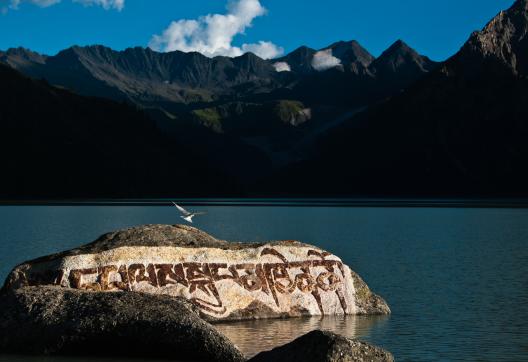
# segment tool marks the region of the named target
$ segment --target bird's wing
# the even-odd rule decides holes
[[[207,213],[205,212],[196,212],[191,214],[194,216],[203,215]]]
[[[187,216],[191,214],[192,213],[190,213],[186,210],[174,202],[172,202],[177,209],[183,214]]]

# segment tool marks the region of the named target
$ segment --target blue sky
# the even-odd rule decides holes
[[[372,53],[377,56],[395,40],[402,39],[420,52],[436,60],[442,60],[456,52],[474,30],[479,30],[498,12],[511,6],[514,0],[376,0],[232,0],[230,11],[226,8],[228,0],[0,0],[0,9],[5,9],[0,16],[0,49],[21,46],[47,54],[54,54],[58,51],[73,45],[102,44],[120,50],[128,47],[153,45],[160,50],[180,49],[183,40],[185,49],[193,49],[198,44],[212,55],[219,54],[224,51],[215,44],[200,42],[213,21],[181,22],[168,29],[171,22],[186,19],[197,19],[202,15],[230,13],[240,17],[235,30],[222,25],[215,28],[214,37],[225,31],[235,33],[227,36],[230,46],[227,54],[235,55],[246,50],[264,51],[271,56],[282,49],[286,53],[302,45],[320,48],[338,40],[357,40]],[[252,8],[234,9],[238,2],[251,2]],[[186,37],[176,32],[189,31],[194,25],[199,26]],[[113,1],[125,1],[122,9],[118,10]],[[153,42],[153,35],[159,35],[158,40]],[[39,2],[47,7],[34,5]]]

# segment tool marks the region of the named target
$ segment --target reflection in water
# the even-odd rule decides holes
[[[287,343],[313,330],[319,329],[331,331],[350,338],[358,338],[368,335],[372,327],[376,324],[385,322],[389,317],[387,316],[325,316],[324,318],[320,317],[310,317],[283,319],[274,319],[219,323],[215,324],[216,329],[227,336],[247,357],[252,357],[260,352],[269,350]]]
[[[214,325],[216,329],[227,336],[242,352],[245,356],[249,358],[261,352],[266,351],[285,344],[313,330],[319,329],[331,331],[347,337],[360,339],[368,335],[373,326],[379,327],[387,321],[390,316],[327,316],[323,317],[308,317],[284,319],[274,319],[218,323]],[[42,356],[30,356],[0,355],[0,362],[132,362],[155,362],[152,360],[145,359],[84,357]]]

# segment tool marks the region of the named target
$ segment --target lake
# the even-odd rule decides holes
[[[229,205],[201,205],[189,207],[197,211],[207,211],[206,215],[196,218],[195,226],[221,239],[236,241],[255,241],[295,239],[324,248],[339,256],[364,279],[373,291],[386,299],[394,314],[388,317],[334,317],[228,323],[216,326],[224,333],[248,356],[287,342],[298,335],[316,328],[328,329],[378,345],[392,352],[398,361],[475,361],[528,361],[528,208],[368,207],[320,206],[316,207],[275,205],[243,206],[234,202]],[[4,279],[12,267],[25,260],[70,248],[92,241],[104,232],[144,224],[160,223],[167,224],[183,223],[175,209],[169,206],[101,206],[0,206],[0,279]],[[0,356],[0,361],[44,361],[24,357]],[[62,361],[66,359],[46,358],[46,361]]]

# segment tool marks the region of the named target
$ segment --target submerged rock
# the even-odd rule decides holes
[[[244,357],[228,339],[199,317],[199,313],[193,305],[184,299],[160,295],[150,295],[132,292],[126,293],[106,293],[78,290],[49,286],[27,287],[4,292],[0,297],[0,353],[117,356],[128,356],[193,361],[243,361]]]
[[[278,347],[270,351],[260,353],[247,362],[356,362],[394,362],[392,354],[378,347],[359,341],[340,336],[330,332],[315,330],[283,346]]]
[[[390,309],[382,298],[372,293],[363,280],[336,256],[313,246],[294,241],[285,241],[261,243],[236,243],[219,240],[198,229],[181,225],[148,225],[106,234],[92,243],[76,249],[26,262],[16,267],[7,278],[4,289],[8,290],[28,286],[55,285],[67,288],[109,292],[132,291],[186,298],[198,308],[204,318],[214,320],[226,320],[309,315],[364,314],[389,314]]]

